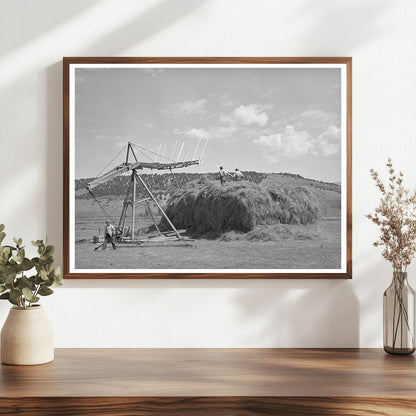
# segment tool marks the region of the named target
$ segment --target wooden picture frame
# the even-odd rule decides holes
[[[232,57],[65,57],[63,63],[63,278],[102,279],[134,278],[159,279],[205,278],[258,279],[293,278],[352,278],[352,58],[348,57]],[[215,173],[220,164],[233,171],[233,179],[239,181],[233,163],[241,166],[245,182],[223,184],[222,173]],[[100,175],[92,175],[123,141],[125,146],[121,161],[115,162]],[[152,178],[172,185],[180,175],[184,188],[160,191],[148,185]],[[150,212],[154,224],[139,232],[137,228],[140,205],[140,216]],[[106,225],[104,220],[117,210],[122,213],[117,223]],[[228,206],[244,206],[244,223],[234,211],[227,212]],[[201,209],[208,222],[197,225],[194,218]],[[193,245],[197,248],[170,248],[172,243]],[[161,235],[141,238],[141,232],[157,232]],[[172,142],[178,137],[190,140],[177,145]],[[209,201],[199,208],[201,193]],[[108,251],[93,250],[108,242]],[[205,239],[215,225],[214,239]],[[185,224],[188,234],[176,230]],[[168,231],[159,230],[158,225],[168,227],[174,227]],[[173,174],[171,181],[158,173]],[[216,204],[209,202],[214,195],[219,198]],[[136,196],[137,185],[145,193]],[[232,202],[222,204],[222,197]],[[110,250],[114,241],[117,251]],[[224,262],[215,268],[215,261]],[[236,229],[230,225],[235,218]],[[190,157],[185,157],[187,145]]]

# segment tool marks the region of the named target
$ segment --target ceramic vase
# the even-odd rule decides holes
[[[8,315],[1,332],[1,362],[5,364],[16,365],[34,365],[47,363],[54,360],[54,341],[53,330],[51,325],[42,306],[38,305],[24,309],[20,309],[16,307],[11,308]]]

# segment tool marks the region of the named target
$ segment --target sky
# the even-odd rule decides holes
[[[178,170],[190,172],[216,172],[221,165],[229,172],[236,168],[261,172],[286,172],[299,174],[305,177],[332,182],[341,182],[341,70],[337,68],[104,68],[76,68],[75,73],[75,178],[95,177],[119,153],[107,168],[113,167],[125,159],[125,147],[129,141],[147,150],[137,154],[139,160],[147,161],[155,157],[150,151],[159,154],[157,161],[177,160],[181,148],[180,160],[190,160],[195,153],[198,158],[206,141],[206,147],[199,166]]]

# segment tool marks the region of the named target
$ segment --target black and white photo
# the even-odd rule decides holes
[[[351,277],[350,197],[351,176],[350,139],[350,58],[292,62],[277,58],[262,61],[215,59],[196,62],[152,58],[124,61],[118,57],[104,60],[65,58],[66,84],[65,104],[66,196],[64,217],[66,258],[65,275],[73,278],[79,273],[94,277]]]

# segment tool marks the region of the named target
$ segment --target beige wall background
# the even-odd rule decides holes
[[[57,264],[62,257],[62,56],[353,56],[353,281],[301,280],[252,281],[234,280],[191,280],[67,281],[53,296],[42,300],[55,330],[57,347],[382,347],[382,293],[391,280],[391,268],[371,244],[377,235],[377,229],[363,217],[375,207],[378,196],[367,172],[371,166],[381,171],[388,156],[404,171],[407,185],[416,187],[415,95],[416,91],[416,2],[395,0],[227,0],[164,0],[160,1],[108,0],[0,0],[0,222],[6,224],[9,237],[18,236],[27,241],[45,236],[57,246]],[[0,326],[4,322],[10,305],[4,301],[0,305]],[[410,281],[416,289],[416,272],[414,266],[410,270]]]

